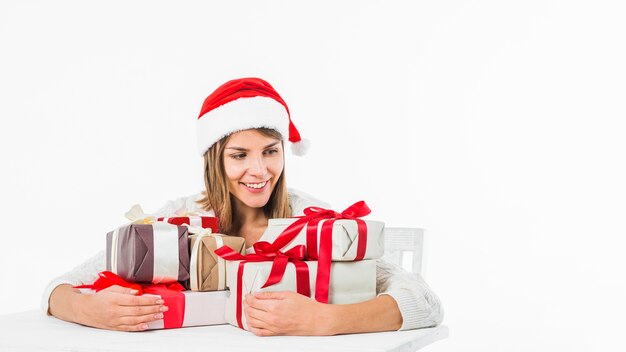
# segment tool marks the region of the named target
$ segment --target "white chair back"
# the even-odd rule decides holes
[[[385,227],[384,233],[385,247],[385,252],[383,258],[389,261],[397,264],[409,272],[423,275],[424,249],[424,228]]]

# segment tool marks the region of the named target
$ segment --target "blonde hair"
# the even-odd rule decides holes
[[[224,167],[223,158],[225,147],[231,135],[224,137],[210,147],[204,155],[204,174],[205,190],[201,199],[196,202],[206,210],[213,210],[219,220],[219,229],[221,233],[235,235],[239,228],[233,212],[233,201]],[[290,217],[292,213],[289,203],[288,195],[285,178],[285,171],[284,168],[267,203],[263,208],[264,213],[268,218],[281,218]],[[277,139],[281,141],[281,146],[284,146],[281,134],[276,130],[265,128],[257,128],[256,130],[264,136]]]

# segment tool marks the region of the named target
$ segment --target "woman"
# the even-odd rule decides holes
[[[296,154],[302,154],[305,150],[299,134],[291,120],[286,103],[268,83],[258,78],[245,78],[227,82],[210,95],[204,102],[197,125],[199,151],[205,162],[205,190],[202,194],[168,202],[156,215],[163,216],[189,212],[198,212],[220,217],[220,232],[244,237],[248,248],[260,239],[268,223],[268,219],[301,215],[306,206],[327,206],[305,194],[287,189],[285,181],[283,137],[287,135]],[[383,260],[377,260],[377,297],[365,302],[346,305],[323,304],[294,292],[266,292],[250,294],[245,297],[244,310],[250,331],[260,336],[277,335],[329,335],[345,333],[372,332],[427,327],[439,324],[444,315],[438,298],[422,280]],[[114,286],[92,295],[81,295],[72,285],[91,283],[104,268],[105,258],[102,252],[74,270],[52,281],[44,293],[42,306],[46,312],[61,319],[99,328],[129,331],[146,330],[148,322],[161,319],[167,308],[162,300],[151,297],[135,296],[130,289]]]

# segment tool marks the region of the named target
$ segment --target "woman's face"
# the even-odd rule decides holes
[[[235,198],[238,206],[244,205],[253,208],[260,208],[267,204],[284,167],[283,148],[280,140],[265,136],[256,130],[252,129],[233,133],[226,144],[223,155],[224,167],[229,184],[230,192]]]

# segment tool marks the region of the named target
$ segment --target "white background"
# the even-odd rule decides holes
[[[195,153],[195,120],[205,97],[220,84],[235,77],[258,76],[269,80],[289,104],[295,124],[314,146],[304,159],[287,155],[288,183],[331,203],[338,210],[363,198],[373,210],[372,216],[392,226],[426,227],[429,241],[426,279],[444,302],[451,337],[430,347],[429,351],[625,350],[621,336],[626,312],[624,275],[626,184],[624,124],[626,84],[625,8],[619,1],[438,1],[434,2],[342,1],[159,2],[155,1],[1,1],[0,6],[0,188],[3,228],[0,239],[0,315],[35,308],[47,282],[103,248],[106,232],[124,221],[123,214],[135,202],[152,212],[169,199],[194,193],[202,188],[201,158]]]

